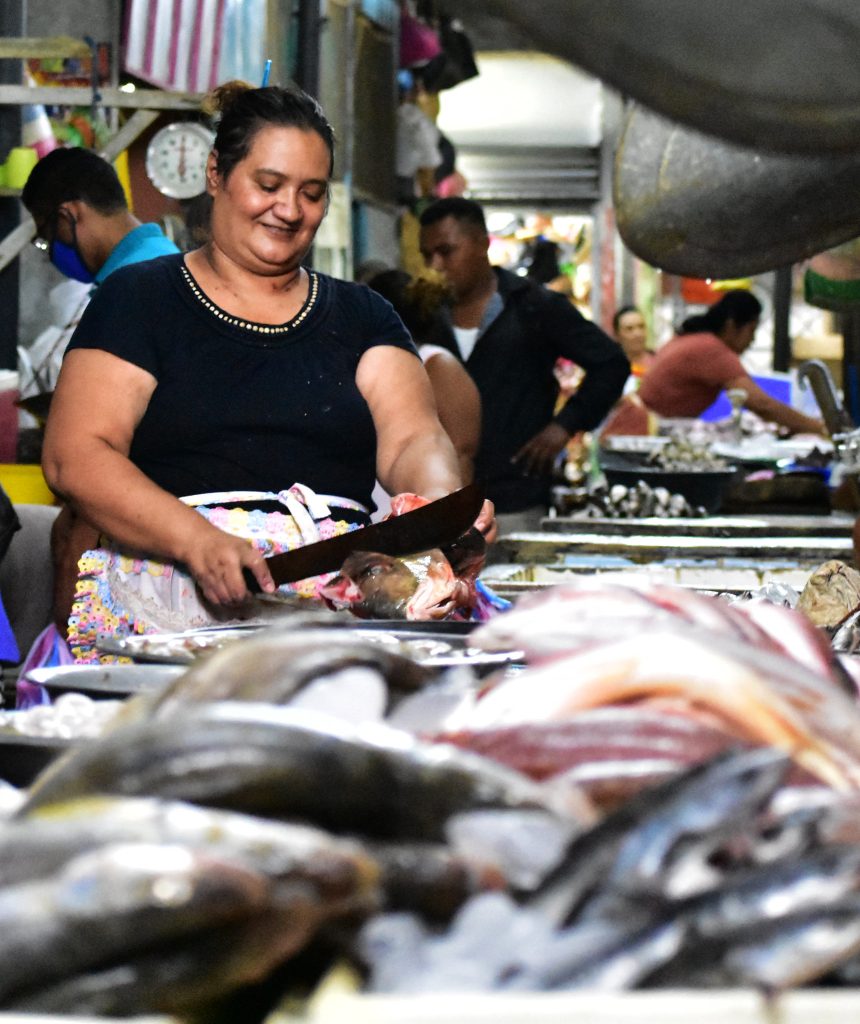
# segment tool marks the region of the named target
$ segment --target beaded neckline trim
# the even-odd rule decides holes
[[[200,289],[185,265],[181,265],[182,274],[192,293],[204,307],[220,320],[229,324],[254,333],[269,335],[273,334],[277,335],[286,333],[298,327],[309,314],[315,304],[319,288],[319,280],[317,274],[312,271],[308,271],[310,284],[308,298],[300,311],[295,318],[285,325],[271,325],[261,324],[231,316],[211,302]]]

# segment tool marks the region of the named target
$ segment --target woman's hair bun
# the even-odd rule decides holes
[[[224,114],[242,95],[256,87],[239,79],[226,82],[216,87],[207,94],[202,101],[201,108],[206,115],[212,117]]]

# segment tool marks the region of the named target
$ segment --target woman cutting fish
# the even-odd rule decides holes
[[[181,629],[234,617],[249,595],[242,571],[249,571],[265,593],[276,589],[263,556],[366,524],[376,475],[391,493],[413,492],[433,499],[462,485],[455,452],[436,415],[430,385],[404,326],[386,303],[367,289],[308,270],[302,265],[326,211],[333,163],[333,133],[317,103],[307,95],[277,87],[254,89],[231,82],[212,95],[221,120],[207,166],[207,190],[212,199],[211,238],[201,249],[117,271],[91,302],[68,348],[46,428],[43,467],[49,485],[111,542],[83,556],[68,640],[78,660],[95,660],[95,633]],[[493,508],[487,503],[476,525],[487,533],[493,529]]]

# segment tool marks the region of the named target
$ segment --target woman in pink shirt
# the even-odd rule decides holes
[[[697,417],[709,407],[723,390],[742,389],[748,395],[744,406],[766,420],[779,424],[794,433],[824,433],[822,420],[809,417],[770,396],[755,383],[738,358],[752,343],[762,310],[761,304],[749,291],[730,290],[703,314],[686,319],[678,334],[661,348],[637,392],[622,399],[602,430],[602,434],[648,434],[655,417]]]

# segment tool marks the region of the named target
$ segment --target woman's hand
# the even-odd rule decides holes
[[[474,525],[483,535],[487,543],[491,544],[497,539],[498,533],[498,528],[495,516],[495,511],[493,502],[488,499],[485,499],[480,513]]]
[[[201,524],[207,527],[196,541],[183,561],[208,602],[218,605],[235,605],[247,601],[250,596],[242,570],[248,569],[253,575],[263,592],[272,593],[277,589],[263,557],[246,539],[233,536],[206,523],[201,516]]]

